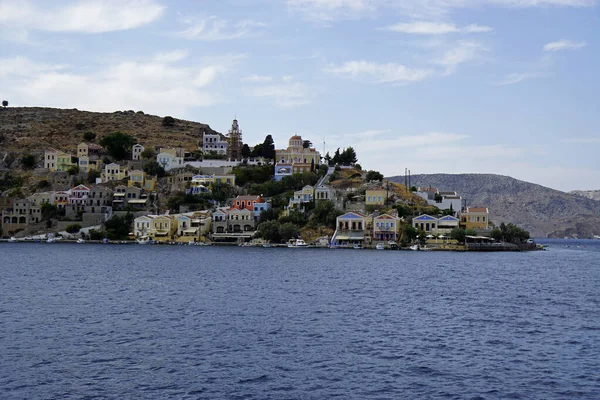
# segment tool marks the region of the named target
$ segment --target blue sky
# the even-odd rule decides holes
[[[254,145],[272,133],[278,147],[286,147],[288,138],[295,132],[333,153],[337,147],[355,146],[362,168],[379,170],[387,176],[403,174],[405,167],[416,173],[499,173],[562,190],[600,189],[600,49],[600,0],[253,0],[185,1],[146,0],[92,1],[0,1],[0,96],[14,106],[45,106],[97,111],[134,110],[203,122],[224,133],[237,116],[247,144]]]

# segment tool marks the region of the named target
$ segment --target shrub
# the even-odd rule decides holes
[[[28,153],[23,156],[20,161],[22,166],[27,169],[31,169],[35,166],[36,162],[35,156],[33,155]]]
[[[84,141],[93,141],[96,139],[96,135],[95,133],[91,131],[88,131],[84,133],[83,136]]]
[[[163,118],[162,125],[166,127],[171,127],[175,125],[175,120],[173,117],[169,116],[166,116]]]
[[[107,150],[108,154],[116,160],[123,160],[130,156],[132,147],[137,141],[133,136],[117,131],[105,136],[100,140],[99,144],[103,146]]]
[[[72,224],[71,224],[66,227],[66,232],[70,234],[74,234],[80,231],[82,227],[80,224],[76,223]]]

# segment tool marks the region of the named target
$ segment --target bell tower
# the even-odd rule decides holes
[[[230,130],[227,135],[228,148],[227,150],[228,154],[228,158],[232,160],[242,160],[242,145],[243,147],[242,138],[242,132],[239,128],[239,125],[237,119],[234,119]]]

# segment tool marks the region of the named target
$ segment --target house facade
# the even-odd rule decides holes
[[[140,144],[136,144],[132,146],[132,160],[137,161],[142,159],[141,153],[146,149]]]
[[[346,247],[356,245],[362,245],[365,241],[365,237],[368,231],[367,224],[369,217],[359,212],[349,212],[337,217],[336,222],[336,230],[331,241],[331,245],[335,247]]]
[[[484,207],[468,207],[461,213],[460,218],[460,224],[464,229],[485,230],[489,228],[489,212],[488,208]]]
[[[300,135],[294,135],[289,139],[287,149],[275,149],[275,180],[278,181],[289,175],[297,173],[310,172],[319,166],[321,157],[319,152],[314,148],[308,147],[304,147],[304,141]]]
[[[397,241],[400,224],[400,219],[396,217],[392,216],[388,214],[382,214],[373,218],[373,236],[374,240],[383,241]]]
[[[387,194],[388,194],[386,190],[381,188],[371,189],[366,190],[365,195],[365,205],[385,205],[387,198]]]

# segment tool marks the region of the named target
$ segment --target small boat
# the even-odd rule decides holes
[[[261,246],[264,248],[271,248],[272,246],[272,244],[270,243],[266,243]]]
[[[287,247],[292,248],[301,248],[308,247],[308,243],[307,245],[304,240],[300,239],[290,239],[290,240],[287,245]]]
[[[420,246],[416,244],[414,245],[413,245],[409,247],[411,249],[409,250],[418,251],[420,250]]]
[[[353,249],[361,249],[363,248],[362,245],[358,244],[354,244],[353,247]]]
[[[82,244],[86,243],[84,239],[80,238],[75,242],[78,244]]]
[[[18,239],[14,238],[16,237],[12,237],[9,239],[8,240],[9,243],[14,243],[18,242]]]
[[[380,242],[381,243],[377,243],[376,248],[376,250],[384,250],[385,248],[384,244]]]
[[[51,237],[47,239],[47,243],[56,243],[56,238],[52,237]]]
[[[593,239],[600,239],[600,235],[594,235]]]
[[[135,240],[139,244],[144,244],[142,245],[149,244],[150,244],[150,238],[147,236],[145,236]]]

